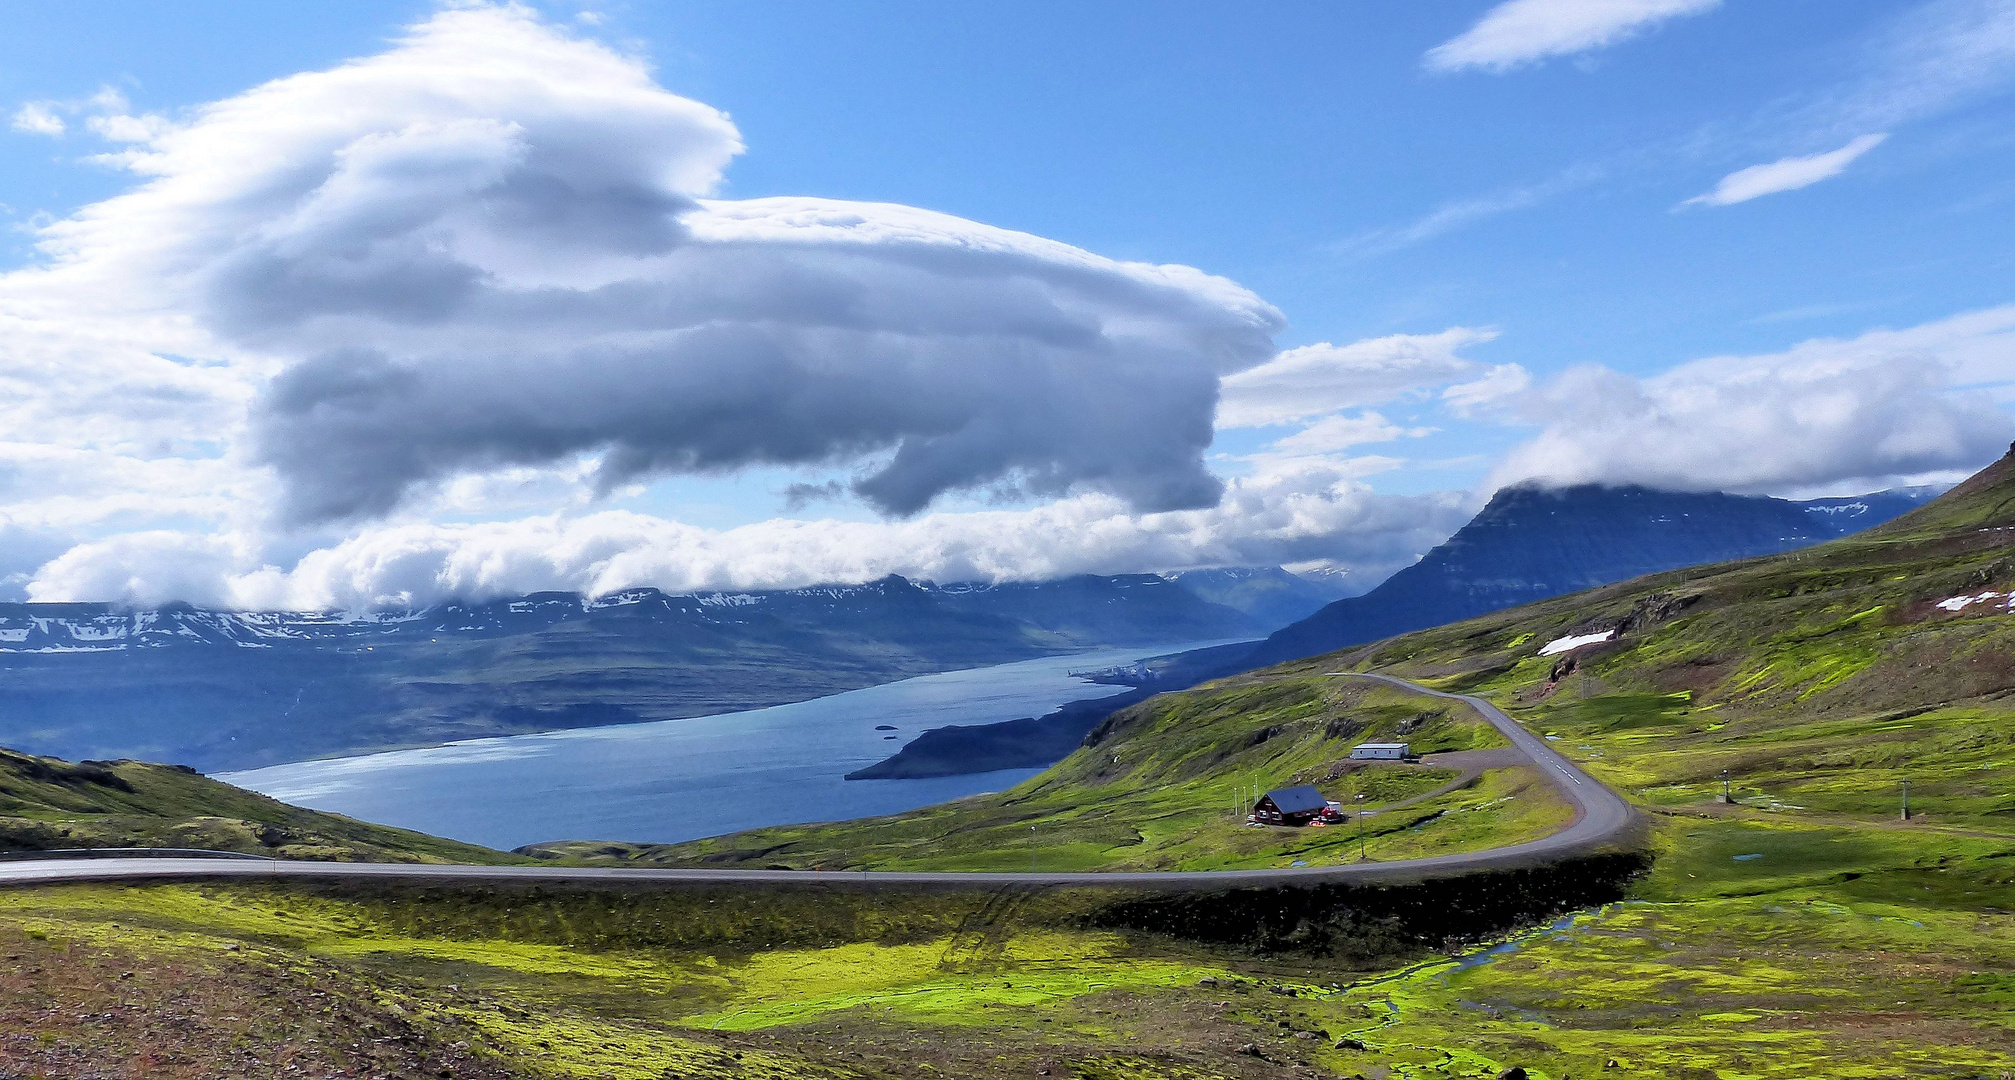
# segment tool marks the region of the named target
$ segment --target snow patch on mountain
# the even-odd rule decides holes
[[[1937,602],[1935,606],[1949,612],[1959,612],[1972,605],[1988,602],[1997,598],[2006,597],[2001,607],[2015,610],[2015,594],[2008,594],[1992,591],[1986,591],[1978,594],[1954,596]]]
[[[1539,651],[1538,656],[1548,656],[1565,652],[1588,645],[1605,642],[1614,638],[1617,631],[1612,628],[1603,631],[1581,635],[1573,635],[1557,638],[1545,644]]]

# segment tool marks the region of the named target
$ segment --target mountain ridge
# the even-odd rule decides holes
[[[919,777],[1042,765],[1058,760],[1104,716],[1160,692],[1183,689],[1208,680],[1448,623],[1529,602],[1685,565],[1708,564],[1809,546],[1901,515],[1932,496],[1929,488],[1794,502],[1762,496],[1662,492],[1635,486],[1580,485],[1566,488],[1515,485],[1497,492],[1483,510],[1446,541],[1368,592],[1336,601],[1249,648],[1232,645],[1166,656],[1097,674],[1096,681],[1135,688],[1108,703],[1076,702],[1047,716],[992,724],[927,730],[891,757],[854,774],[864,778]]]
[[[1823,542],[1886,522],[1922,503],[1929,493],[1922,489],[1800,501],[1719,493],[1662,492],[1640,486],[1576,485],[1557,489],[1524,483],[1499,490],[1476,517],[1418,561],[1361,596],[1343,599],[1273,634],[1241,662],[1259,667],[1380,639],[1534,601],[1675,568],[1756,557]],[[1572,530],[1537,533],[1538,525],[1563,519],[1574,523]]]
[[[71,758],[147,758],[218,770],[491,736],[732,712],[818,697],[922,674],[1063,654],[1091,646],[1157,644],[1259,636],[1266,628],[1241,611],[1209,602],[1157,575],[1077,576],[1046,583],[920,583],[893,576],[862,584],[790,590],[677,594],[638,588],[595,598],[551,592],[405,611],[297,613],[217,612],[180,604],[133,612],[107,604],[0,604],[0,744]]]
[[[2015,800],[2007,751],[2015,722],[2015,447],[2009,456],[1968,483],[1880,528],[1790,552],[1650,574],[1157,695],[1108,716],[1069,756],[1011,790],[874,819],[767,828],[678,844],[583,842],[535,845],[534,850],[627,864],[728,866],[746,863],[840,869],[998,866],[1026,858],[1031,827],[1041,827],[1054,855],[1087,870],[1130,868],[1155,846],[1189,845],[1213,816],[1224,824],[1224,790],[1244,783],[1247,800],[1268,785],[1335,780],[1356,768],[1349,750],[1358,741],[1402,738],[1431,751],[1479,748],[1445,704],[1393,698],[1334,672],[1376,672],[1491,701],[1610,787],[1644,807],[1718,818],[1756,812],[1762,830],[1891,826],[1903,782],[1922,825],[2008,833]],[[1384,813],[1366,826],[1394,857],[1422,822]],[[1361,850],[1326,833],[1295,845],[1292,858],[1354,860]],[[1224,828],[1198,860],[1253,847],[1235,826]],[[1735,801],[1718,802],[1726,777]],[[1797,870],[1754,867],[1764,877]]]
[[[225,644],[255,648],[298,642],[339,642],[362,637],[475,632],[518,632],[616,608],[641,606],[718,622],[744,621],[758,610],[781,606],[838,608],[865,601],[934,596],[956,609],[977,610],[993,599],[1024,610],[1059,590],[1150,589],[1175,582],[1173,575],[1133,574],[1125,575],[1079,575],[1037,582],[957,582],[942,584],[892,575],[860,584],[827,584],[780,590],[721,590],[672,593],[648,586],[601,594],[543,591],[478,601],[453,599],[418,608],[299,610],[236,610],[203,608],[180,602],[139,609],[109,602],[0,602],[0,652],[100,651],[196,644]],[[1241,624],[1231,615],[1219,614],[1230,628],[1259,629],[1262,623]],[[1150,633],[1143,640],[1169,639]]]

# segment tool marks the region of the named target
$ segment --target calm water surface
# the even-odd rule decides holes
[[[1068,674],[1220,642],[1104,650],[927,676],[788,705],[696,718],[467,741],[438,747],[280,765],[222,775],[221,779],[292,803],[499,848],[563,838],[674,842],[767,825],[881,815],[1011,786],[1041,770],[1025,769],[929,779],[845,781],[843,775],[888,756],[928,727],[989,723],[1045,713],[1064,703],[1123,692],[1124,688],[1090,684]]]

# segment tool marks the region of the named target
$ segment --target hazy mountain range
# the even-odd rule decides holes
[[[1085,576],[1035,583],[935,585],[891,577],[862,585],[777,591],[675,595],[643,588],[593,599],[557,593],[402,611],[307,613],[229,612],[173,605],[153,610],[121,610],[105,604],[0,604],[0,744],[75,758],[140,757],[221,770],[348,752],[523,732],[702,715],[796,701],[935,671],[995,664],[1101,645],[1153,645],[1259,635],[1319,606],[1331,596],[1277,569],[1178,575]]]
[[[597,598],[555,593],[398,611],[295,613],[214,611],[179,605],[133,611],[102,604],[0,604],[0,744],[73,758],[146,757],[216,770],[485,736],[713,714],[801,700],[931,672],[995,664],[1097,646],[1158,646],[1208,640],[1262,639],[1113,672],[1109,678],[1147,693],[1663,569],[1787,550],[1869,527],[1912,507],[1929,493],[1903,492],[1809,502],[1591,487],[1554,491],[1508,488],[1449,540],[1365,595],[1340,600],[1335,578],[1306,578],[1275,567],[1069,578],[1037,583],[935,584],[892,577],[860,585],[758,592],[673,594],[643,588]],[[1066,751],[1110,706],[1101,705],[986,733],[952,727],[921,737],[874,775],[918,775],[1045,763]]]

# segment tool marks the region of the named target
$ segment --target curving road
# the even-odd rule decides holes
[[[1372,679],[1420,693],[1466,703],[1520,748],[1577,809],[1568,827],[1542,838],[1500,848],[1392,862],[1261,870],[1165,872],[931,872],[617,868],[301,862],[257,859],[149,858],[53,859],[0,862],[0,886],[115,880],[232,879],[406,880],[439,883],[557,883],[671,887],[696,884],[829,884],[867,887],[1088,886],[1190,890],[1269,885],[1414,880],[1482,869],[1522,867],[1598,848],[1620,838],[1634,821],[1630,805],[1482,698],[1436,691],[1387,675],[1337,672],[1334,676]]]

